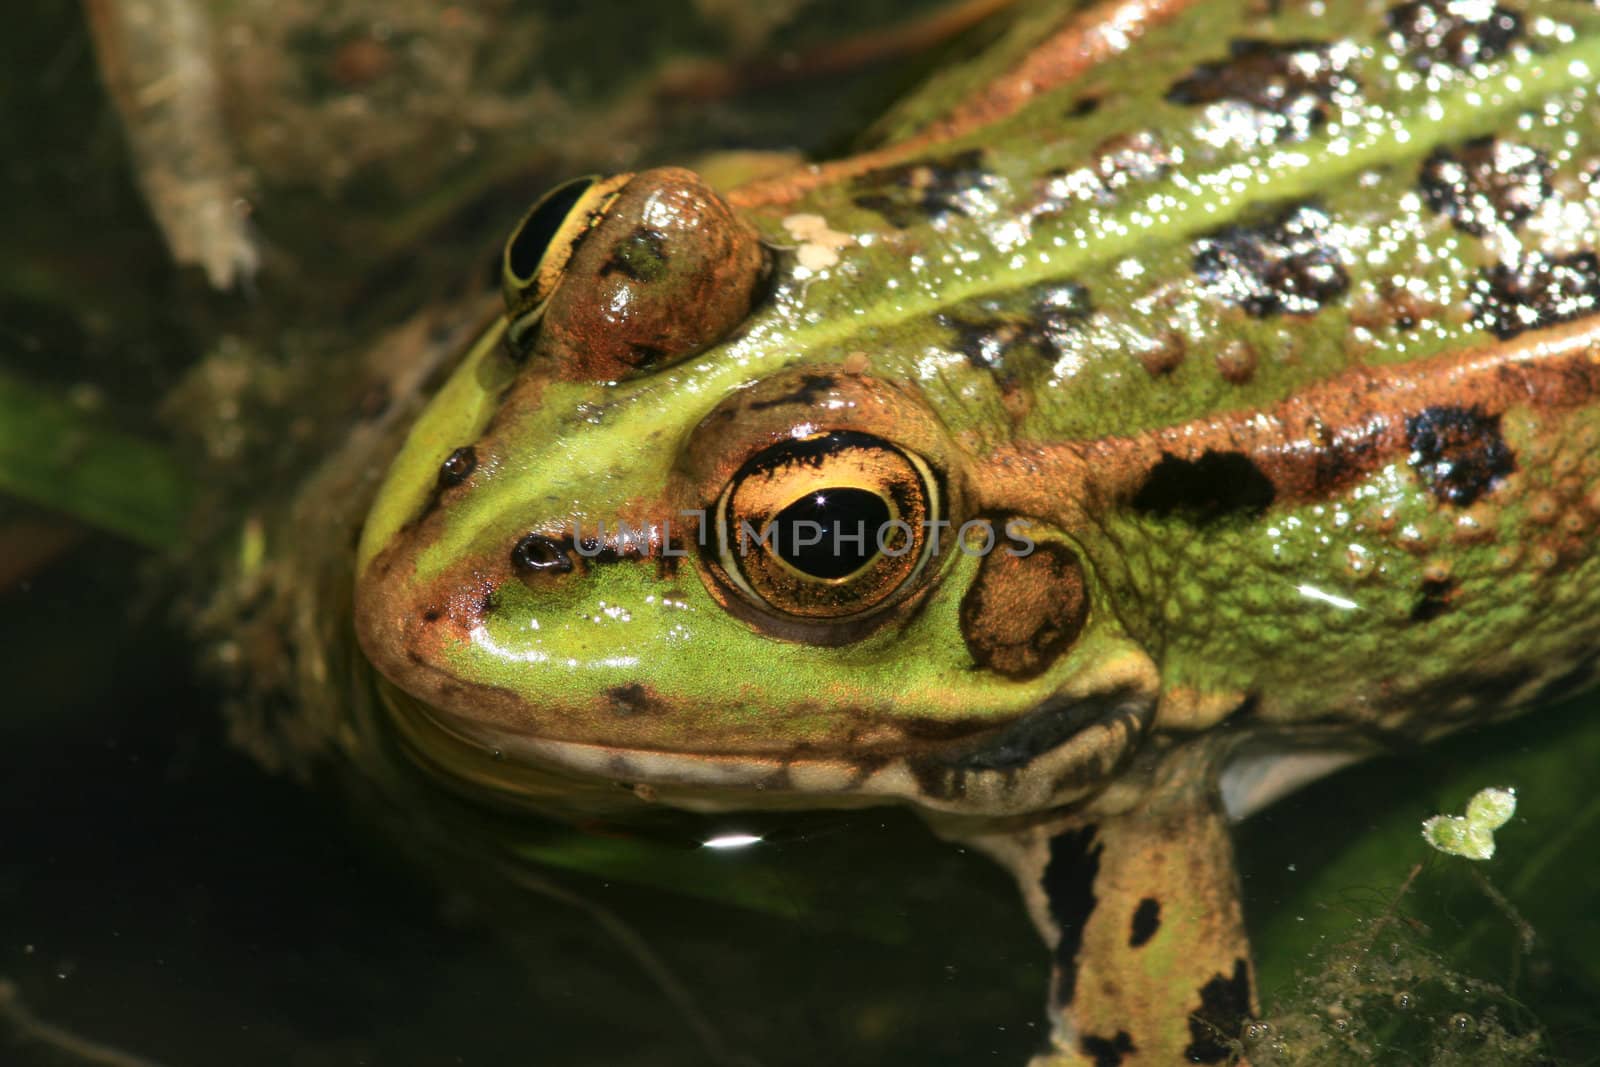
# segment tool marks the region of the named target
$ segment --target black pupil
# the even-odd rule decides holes
[[[548,247],[573,207],[593,183],[593,179],[580,179],[568,183],[552,191],[529,216],[511,240],[508,249],[508,261],[515,278],[527,280],[533,278]]]
[[[898,527],[885,528],[892,515],[886,502],[878,494],[858,488],[831,488],[812,492],[785,507],[773,520],[773,546],[778,555],[797,570],[819,579],[840,579],[860,569],[877,555],[880,532],[885,544],[895,550],[903,541],[905,532]]]

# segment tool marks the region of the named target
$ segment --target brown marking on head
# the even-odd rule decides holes
[[[1043,674],[1076,639],[1088,615],[1088,599],[1083,571],[1075,553],[1057,542],[1041,542],[1028,555],[1013,555],[1010,547],[997,547],[985,556],[976,579],[961,601],[960,614],[962,636],[978,666],[1016,680]]]
[[[425,699],[442,700],[446,689],[457,683],[437,667],[448,650],[470,642],[473,630],[481,624],[487,611],[492,609],[494,593],[504,575],[465,565],[415,590],[403,579],[412,572],[408,556],[412,546],[401,542],[385,550],[370,563],[357,587],[356,631],[363,650],[370,661],[390,678],[403,677],[422,680],[420,686],[408,683],[407,690]]]
[[[839,385],[839,378],[832,373],[824,372],[801,372],[792,387],[775,395],[752,401],[747,408],[752,411],[760,411],[784,406],[793,405],[806,409],[814,407]],[[731,416],[734,412],[730,409],[727,414]]]

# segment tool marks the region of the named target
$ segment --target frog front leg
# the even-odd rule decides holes
[[[1031,915],[1054,956],[1050,1008],[1053,1024],[1052,1049],[1035,1058],[1032,1067],[1092,1067],[1227,1062],[1244,1020],[1257,1011],[1251,962],[1226,815],[1207,770],[1213,761],[1203,744],[1169,753],[1144,791],[1127,808],[1114,801],[974,840],[1016,875]]]

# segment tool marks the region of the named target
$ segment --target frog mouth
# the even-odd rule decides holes
[[[535,736],[436,711],[390,686],[384,686],[393,721],[412,758],[445,779],[531,799],[548,798],[557,787],[620,795],[625,791],[689,810],[773,809],[827,806],[851,807],[900,802],[937,812],[989,816],[1020,815],[1070,804],[1098,790],[1131,762],[1154,717],[1154,696],[1141,686],[1125,685],[1101,694],[1051,700],[1003,724],[913,748],[881,747],[859,751],[816,749],[718,754],[600,744]]]

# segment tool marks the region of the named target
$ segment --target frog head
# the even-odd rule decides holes
[[[681,797],[850,804],[903,798],[936,810],[1004,815],[1068,802],[1097,787],[1130,757],[1151,718],[1156,686],[1151,658],[1126,635],[1082,546],[1041,514],[992,491],[978,461],[993,440],[993,398],[926,372],[924,335],[934,315],[875,316],[906,251],[855,238],[850,271],[822,270],[795,231],[815,239],[822,218],[738,211],[689,170],[664,169],[565,185],[538,203],[508,240],[503,258],[506,311],[420,416],[381,488],[358,551],[357,622],[362,646],[395,698],[444,732],[519,765],[574,771]]]

